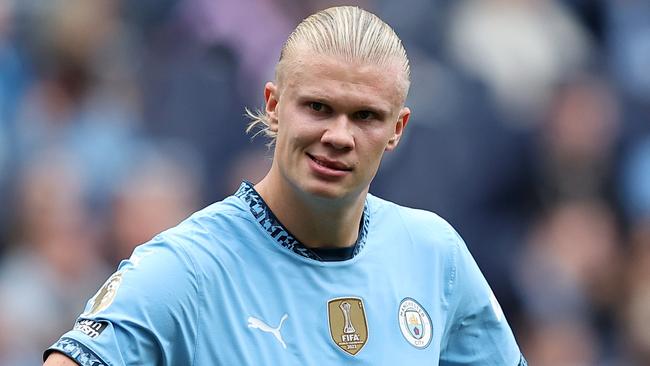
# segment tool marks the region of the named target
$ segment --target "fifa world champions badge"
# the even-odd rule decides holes
[[[420,349],[424,349],[430,344],[432,337],[432,329],[431,320],[425,309],[415,300],[411,298],[404,298],[400,303],[398,315],[398,319],[400,330],[405,339],[413,346]]]
[[[350,297],[346,298],[338,298],[328,301],[328,315],[330,335],[335,344],[342,350],[351,355],[356,355],[364,346],[367,342],[368,336],[368,329],[365,311],[362,299],[355,297]]]

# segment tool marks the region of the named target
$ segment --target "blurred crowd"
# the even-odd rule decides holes
[[[392,25],[403,40],[412,62],[412,86],[407,105],[414,111],[402,145],[386,157],[370,192],[404,205],[432,210],[451,222],[463,236],[493,288],[531,365],[541,366],[618,365],[650,365],[650,3],[646,0],[375,0],[352,1],[298,0],[0,0],[0,204],[0,365],[39,365],[41,352],[71,326],[87,300],[133,248],[202,207],[233,193],[242,179],[257,181],[268,170],[271,155],[262,140],[245,135],[244,107],[261,107],[263,82],[271,80],[281,45],[298,21],[314,11],[333,5],[356,4],[376,13]]]

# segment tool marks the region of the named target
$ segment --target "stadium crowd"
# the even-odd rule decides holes
[[[404,205],[428,209],[440,214],[460,231],[495,292],[530,363],[537,366],[614,365],[650,365],[650,19],[650,2],[643,0],[364,0],[360,1],[294,0],[50,0],[0,0],[0,203],[0,365],[32,365],[41,363],[42,351],[72,326],[87,300],[134,247],[175,224],[195,210],[233,193],[243,178],[256,183],[271,165],[264,139],[245,135],[244,107],[261,107],[263,82],[272,78],[281,43],[301,18],[331,5],[354,4],[376,13],[392,25],[403,40],[412,62],[412,85],[408,101],[413,113],[401,147],[386,157],[370,192]],[[428,268],[414,268],[426,277]]]

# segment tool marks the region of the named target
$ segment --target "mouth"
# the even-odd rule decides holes
[[[325,168],[336,171],[344,171],[342,172],[352,171],[352,167],[344,163],[334,160],[332,160],[322,156],[314,155],[307,153],[310,159],[318,165]]]

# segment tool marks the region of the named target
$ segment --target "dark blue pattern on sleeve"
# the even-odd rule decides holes
[[[323,259],[303,244],[288,231],[276,217],[261,197],[253,187],[252,183],[244,181],[234,195],[245,201],[249,206],[251,212],[257,221],[271,236],[278,243],[283,247],[295,253],[308,258],[319,261],[323,261]],[[358,237],[354,247],[353,256],[356,256],[361,250],[365,244],[369,223],[369,218],[368,207],[366,203],[364,209]]]
[[[518,366],[528,366],[528,363],[524,357],[522,353],[520,356],[520,360],[518,364]]]
[[[63,337],[52,346],[48,350],[48,352],[53,351],[58,351],[65,354],[82,366],[108,366],[105,362],[100,359],[95,353],[81,343],[71,338]]]

